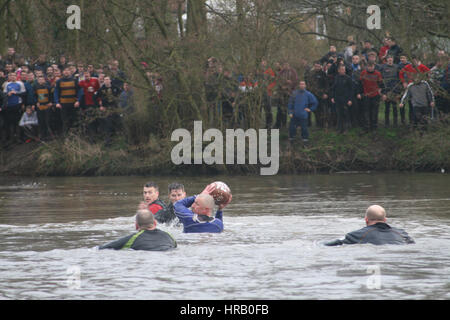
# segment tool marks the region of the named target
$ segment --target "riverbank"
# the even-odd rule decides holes
[[[311,128],[310,142],[305,147],[300,139],[290,144],[287,140],[287,132],[280,131],[280,143],[279,174],[322,173],[361,171],[407,171],[438,172],[450,170],[450,127],[445,123],[433,123],[424,131],[414,131],[406,127],[392,128],[379,128],[375,133],[365,134],[359,129],[353,129],[345,134],[337,134],[333,129],[327,132],[322,129]],[[101,143],[90,143],[74,134],[69,137],[48,142],[36,142],[13,146],[7,150],[3,149],[0,155],[0,174],[15,176],[110,176],[133,175],[214,175],[218,174],[245,175],[259,175],[262,165],[176,165],[172,163],[170,154],[175,143],[167,139],[150,138],[146,144],[135,146],[129,145],[124,137],[118,135],[110,147],[106,147]]]

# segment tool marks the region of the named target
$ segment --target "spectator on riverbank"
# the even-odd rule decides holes
[[[329,94],[328,81],[326,73],[322,69],[322,67],[319,61],[316,61],[312,70],[311,70],[305,74],[305,80],[307,84],[309,91],[316,97],[318,101],[318,105],[315,111],[313,111],[315,118],[317,128],[322,128],[327,127],[328,123],[328,98]]]
[[[99,113],[97,119],[100,132],[105,136],[105,145],[110,145],[112,136],[115,130],[115,125],[118,121],[119,114],[118,109],[119,96],[121,91],[120,88],[112,84],[112,80],[109,76],[105,76],[104,83],[97,92],[96,97],[99,107]]]
[[[36,109],[38,118],[39,128],[39,136],[41,140],[46,139],[52,132],[50,124],[51,109],[53,105],[52,101],[53,101],[52,91],[51,87],[48,83],[43,76],[37,78],[38,82],[35,91]]]
[[[414,127],[417,128],[419,124],[423,126],[427,124],[428,118],[432,113],[435,103],[433,92],[428,82],[424,80],[420,80],[420,74],[414,74],[415,81],[410,83],[407,88],[401,100],[400,104],[400,108],[404,107],[405,100],[410,100],[410,105],[413,111]]]
[[[143,209],[139,209],[136,215],[135,227],[138,232],[119,239],[99,247],[99,250],[108,249],[120,250],[121,249],[127,249],[151,251],[164,251],[176,248],[177,244],[174,238],[168,233],[156,228],[157,224],[153,214],[149,210]]]
[[[318,100],[310,91],[306,90],[306,81],[300,81],[299,85],[299,89],[295,90],[290,97],[288,107],[288,111],[290,119],[289,128],[289,141],[293,141],[296,135],[297,126],[301,126],[301,135],[304,143],[309,141],[309,137],[308,124],[308,120],[310,113],[316,110],[318,105]]]
[[[352,232],[348,233],[343,240],[337,240],[325,243],[326,246],[336,246],[346,244],[364,244],[368,243],[376,245],[395,244],[412,244],[416,242],[403,230],[389,226],[386,222],[387,221],[385,209],[378,205],[371,205],[366,211],[365,217],[366,227]]]
[[[358,98],[363,98],[364,107],[365,111],[365,127],[366,131],[372,131],[377,129],[378,125],[378,115],[381,91],[384,86],[382,81],[382,77],[381,73],[375,70],[375,64],[370,62],[369,63],[366,69],[361,72],[360,78],[363,90],[362,94],[359,95]]]
[[[3,106],[0,111],[4,110],[6,132],[5,139],[7,140],[15,138],[17,142],[20,142],[20,133],[18,125],[22,114],[23,102],[23,97],[26,92],[25,86],[22,81],[16,81],[17,77],[15,72],[10,72],[8,75],[8,81],[4,83],[3,87],[4,99],[5,101]]]
[[[275,128],[282,129],[286,127],[287,121],[287,110],[290,96],[294,90],[298,83],[298,77],[297,73],[294,68],[292,68],[288,62],[282,64],[282,69],[276,74],[277,94],[277,114],[276,119]]]
[[[21,139],[25,139],[26,144],[27,143],[33,141],[31,140],[37,141],[39,140],[38,135],[38,119],[36,111],[34,110],[33,109],[31,105],[26,105],[26,109],[21,118],[19,124],[20,129],[21,127]]]
[[[73,126],[77,118],[76,108],[79,108],[81,99],[82,99],[83,91],[79,86],[78,80],[71,75],[71,71],[69,67],[66,67],[63,71],[63,77],[57,81],[56,81],[54,93],[54,101],[56,105],[56,108],[60,109],[60,113],[62,126],[62,133],[67,134],[69,129]]]
[[[343,133],[349,128],[350,122],[350,114],[349,109],[352,105],[354,86],[351,77],[346,74],[346,69],[345,65],[340,65],[338,68],[338,74],[335,78],[331,90],[331,102],[334,104],[337,111],[337,128],[338,132]]]
[[[393,124],[396,128],[398,124],[398,115],[397,104],[399,100],[401,94],[402,88],[399,77],[399,70],[398,66],[394,62],[394,57],[389,55],[387,58],[387,63],[382,66],[381,73],[384,83],[384,87],[382,90],[382,98],[385,103],[385,127],[389,127],[390,123],[390,111],[392,106],[393,120]],[[405,113],[404,108],[401,108],[400,111],[401,121],[403,125],[405,122]]]

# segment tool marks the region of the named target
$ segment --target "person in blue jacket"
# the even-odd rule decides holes
[[[295,138],[297,127],[301,125],[301,133],[303,141],[307,142],[309,137],[308,126],[308,121],[309,113],[316,110],[318,105],[318,101],[316,97],[310,92],[306,90],[306,81],[300,81],[299,85],[299,89],[295,90],[291,96],[289,100],[288,107],[288,113],[290,118],[289,133],[289,140],[291,141]]]
[[[214,217],[211,216],[215,205],[214,199],[210,194],[215,187],[211,184],[204,189],[201,194],[185,198],[176,202],[174,206],[174,210],[175,214],[179,219],[183,225],[183,233],[218,233],[222,232],[224,228],[223,221],[223,214],[222,210],[227,204],[231,202],[231,196],[227,203],[220,205]]]

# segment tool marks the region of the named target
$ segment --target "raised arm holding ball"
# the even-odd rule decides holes
[[[214,182],[210,184],[198,195],[186,198],[176,202],[174,206],[176,215],[183,224],[183,233],[202,233],[206,232],[211,233],[219,233],[223,231],[223,215],[222,211],[231,201],[232,197],[230,189],[223,183]],[[218,209],[214,217],[212,215],[215,205],[218,205]]]

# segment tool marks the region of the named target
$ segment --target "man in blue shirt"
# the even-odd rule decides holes
[[[308,121],[309,113],[316,110],[318,103],[317,98],[310,92],[306,90],[306,81],[300,81],[298,90],[295,90],[289,100],[288,111],[290,119],[289,132],[289,140],[292,142],[296,134],[297,127],[301,125],[302,137],[304,142],[307,142],[309,137],[308,126]]]
[[[15,72],[10,72],[8,75],[8,82],[4,83],[4,91],[3,89],[5,103],[3,108],[4,110],[6,129],[6,139],[13,138],[15,137],[16,141],[20,143],[20,135],[19,128],[18,124],[22,115],[23,101],[23,96],[26,92],[25,86],[22,81],[17,81],[17,77]],[[2,106],[0,106],[0,111],[2,110]]]
[[[212,215],[215,203],[213,197],[209,194],[214,190],[214,186],[210,184],[198,195],[185,198],[176,202],[174,206],[174,210],[175,214],[179,219],[183,225],[183,233],[219,233],[223,231],[223,215],[222,210],[227,204],[231,202],[231,196],[227,203],[220,205],[214,217]]]

